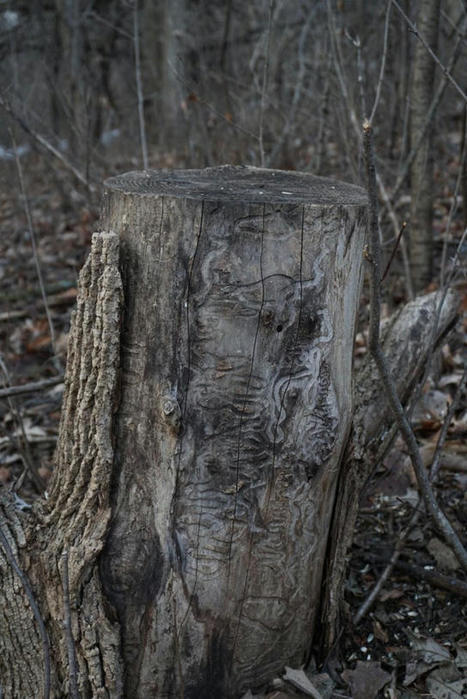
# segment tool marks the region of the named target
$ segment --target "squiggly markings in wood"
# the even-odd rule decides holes
[[[282,244],[287,252],[287,239],[303,235],[302,224],[296,225],[297,215],[302,217],[301,206],[292,215],[294,225],[282,220],[282,230],[277,230],[277,216],[257,215],[238,220],[230,233],[222,226],[211,226],[209,252],[198,257],[192,299],[191,379],[187,402],[187,434],[181,460],[180,489],[176,514],[178,549],[183,552],[183,577],[187,588],[196,600],[196,614],[202,618],[207,609],[223,618],[239,619],[226,633],[235,636],[235,666],[246,676],[253,658],[268,673],[268,655],[274,663],[274,653],[269,646],[270,628],[261,633],[262,619],[268,618],[286,641],[308,592],[303,572],[308,570],[318,532],[315,525],[317,514],[313,488],[314,480],[325,469],[333,450],[340,415],[326,356],[333,338],[329,314],[324,304],[324,282],[328,251],[324,249],[312,262],[305,280],[297,254],[285,259],[279,270],[272,246]],[[244,266],[245,257],[259,262]],[[300,240],[289,247],[301,250]],[[252,637],[255,645],[255,655],[249,645]]]

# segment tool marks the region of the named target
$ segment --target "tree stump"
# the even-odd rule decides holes
[[[353,428],[350,434],[352,344],[361,272],[365,195],[360,189],[301,174],[243,168],[217,168],[206,171],[134,173],[109,181],[102,222],[108,232],[94,234],[91,253],[81,273],[69,340],[65,391],[55,469],[50,491],[30,508],[4,488],[0,492],[0,694],[5,697],[194,698],[235,698],[272,680],[285,666],[304,663],[312,648],[323,656],[335,646],[347,553],[362,488],[380,449],[380,437],[392,424],[376,368],[370,359],[358,374],[354,394]],[[456,321],[457,295],[438,292],[409,304],[385,325],[383,345],[400,398],[405,403],[435,344],[442,343]]]
[[[131,173],[107,181],[100,232],[94,235],[91,253],[81,274],[69,342],[65,391],[56,461],[50,492],[30,513],[18,513],[15,501],[0,497],[0,568],[2,607],[0,618],[0,680],[4,697],[33,696],[63,696],[102,697],[234,698],[271,680],[286,666],[304,663],[319,625],[319,609],[326,596],[323,576],[340,464],[352,417],[352,350],[362,271],[366,197],[361,188],[303,174],[239,167],[222,167],[204,170]]]
[[[99,568],[105,593],[117,611],[121,630],[127,696],[238,697],[244,688],[259,686],[287,665],[299,665],[307,655],[319,605],[323,568],[339,466],[352,417],[352,350],[361,277],[367,195],[360,188],[298,173],[228,166],[198,171],[133,172],[107,181],[101,229],[115,232],[120,240],[120,264],[124,294],[119,403],[113,427],[115,458],[111,496],[112,518]]]

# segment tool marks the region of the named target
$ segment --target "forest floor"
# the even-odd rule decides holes
[[[346,593],[348,614],[343,630],[341,664],[313,671],[313,667],[286,671],[288,679],[279,678],[265,695],[271,699],[294,696],[374,698],[380,696],[408,699],[424,696],[451,699],[467,696],[467,580],[452,552],[441,539],[428,519],[423,514],[406,542],[397,567],[386,582],[376,604],[357,625],[351,620],[377,580],[417,502],[416,482],[403,444],[398,439],[383,463],[378,464],[363,496],[350,559]],[[53,184],[34,161],[28,164],[28,195],[37,248],[36,259],[23,203],[12,171],[12,184],[0,196],[0,388],[57,378],[57,385],[8,398],[0,398],[0,485],[16,488],[20,499],[28,504],[39,494],[29,474],[31,466],[46,485],[50,477],[59,424],[63,384],[59,379],[65,368],[67,333],[76,293],[77,278],[97,223],[98,210],[77,193],[68,195],[64,206],[63,189],[52,194]],[[424,460],[429,465],[443,421],[463,373],[467,343],[467,325],[464,317],[441,351],[432,380],[425,388],[414,415],[414,424]],[[438,500],[465,541],[467,519],[467,412],[464,395],[450,425],[437,488]],[[46,297],[55,335],[55,360],[50,329],[38,280],[37,259],[43,276]],[[363,331],[357,338],[357,361],[365,361],[366,351]],[[467,307],[467,284],[458,284],[464,311]],[[457,581],[458,592],[442,589],[450,579]]]

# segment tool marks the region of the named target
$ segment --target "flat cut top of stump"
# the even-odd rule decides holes
[[[225,165],[203,169],[171,170],[166,169],[156,170],[134,171],[107,179],[104,184],[108,188],[129,194],[158,195],[199,200],[252,203],[297,203],[322,206],[345,205],[367,205],[367,192],[358,186],[300,172],[265,169],[247,166],[235,166]]]

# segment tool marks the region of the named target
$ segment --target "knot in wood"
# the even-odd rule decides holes
[[[181,426],[181,412],[180,407],[176,398],[170,395],[166,395],[162,397],[161,405],[162,411],[165,417],[167,422],[178,432]]]

